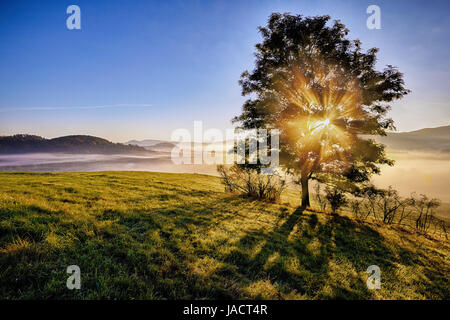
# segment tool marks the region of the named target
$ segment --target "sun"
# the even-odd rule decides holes
[[[321,131],[329,127],[330,125],[330,119],[326,118],[327,119],[315,121],[308,124],[308,129],[312,135],[316,134]]]
[[[312,61],[312,66],[315,74],[303,73],[302,65],[292,64],[290,67],[292,71],[292,77],[287,78],[281,77],[275,81],[277,92],[280,99],[276,99],[277,103],[283,103],[286,111],[278,117],[279,126],[282,130],[289,152],[295,153],[295,160],[304,172],[310,172],[314,168],[323,171],[343,172],[349,168],[354,146],[357,139],[357,127],[366,117],[359,80],[350,75],[343,73],[339,66],[330,65],[320,61],[316,62]]]

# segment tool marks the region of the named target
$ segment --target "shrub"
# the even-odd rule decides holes
[[[414,207],[417,214],[415,225],[416,229],[423,232],[427,232],[428,229],[434,217],[434,210],[440,206],[440,200],[434,198],[430,199],[425,195],[421,194],[421,195],[417,197],[413,194],[411,197],[411,202]]]
[[[441,234],[442,233],[444,237],[448,240],[447,232],[446,221],[442,219],[440,219],[434,216],[431,216],[430,219],[430,224],[434,226],[434,234],[438,233],[437,232],[438,229],[439,231],[440,236]]]
[[[362,191],[361,194],[364,199],[364,207],[367,213],[366,218],[370,216],[371,215],[373,215],[374,219],[377,219],[377,210],[376,206],[379,190],[377,189],[373,186],[369,186]]]
[[[397,191],[390,186],[388,189],[378,189],[373,186],[369,186],[359,194],[363,199],[363,205],[366,212],[366,218],[372,214],[376,220],[381,221],[386,224],[393,224],[406,225],[414,228],[423,233],[428,233],[429,228],[433,226],[434,234],[439,233],[447,238],[447,227],[448,223],[444,220],[435,217],[435,209],[440,206],[440,200],[435,198],[430,198],[422,194],[417,197],[414,193],[408,198],[403,198],[399,196]],[[355,217],[364,217],[364,213],[361,212],[361,204],[356,200],[350,203],[350,207]]]
[[[326,194],[326,198],[330,204],[332,212],[333,213],[337,213],[337,210],[343,206],[347,204],[347,200],[345,196],[343,191],[337,188],[335,188],[327,187],[325,190]]]
[[[278,174],[266,175],[259,173],[258,169],[251,168],[234,165],[228,168],[220,164],[217,168],[220,175],[222,182],[225,186],[225,190],[231,192],[237,192],[249,197],[270,202],[279,202],[281,194],[286,187],[286,180],[279,175]]]
[[[413,201],[410,199],[412,198],[402,199],[402,205],[399,211],[397,223],[397,224],[401,225],[405,223],[402,222],[405,221],[410,220],[414,210],[413,209]]]
[[[363,202],[357,199],[355,199],[349,202],[349,206],[355,218],[362,220],[363,220],[367,219],[368,215],[367,211],[364,211]]]
[[[410,217],[412,213],[412,200],[409,198],[401,198],[396,190],[391,187],[390,185],[388,189],[379,189],[371,185],[363,190],[360,195],[364,198],[364,207],[366,211],[366,218],[371,215],[375,218],[373,219],[381,221],[386,224],[402,224],[404,220]]]
[[[398,217],[400,223],[406,216],[406,209],[412,202],[407,199],[403,199],[399,196],[397,191],[390,186],[385,190],[380,190],[377,194],[377,205],[382,215],[382,219],[383,223],[388,224],[393,224]]]

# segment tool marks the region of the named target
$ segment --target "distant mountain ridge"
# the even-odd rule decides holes
[[[0,136],[0,154],[44,153],[50,152],[59,153],[94,154],[128,154],[133,153],[137,154],[148,153],[146,149],[142,147],[111,142],[105,139],[93,136],[85,135],[72,135],[49,139],[38,136],[25,134],[18,134],[11,136]]]
[[[127,142],[126,142],[123,144],[130,145],[136,145],[142,147],[148,147],[156,145],[160,143],[165,143],[168,141],[153,139],[147,139],[143,140],[131,140]]]
[[[450,152],[450,125],[446,126],[442,126],[433,128],[426,128],[408,132],[390,133],[384,137],[376,137],[376,140],[388,146],[389,149],[395,150],[418,151]]]
[[[177,143],[157,139],[133,140],[123,143],[114,143],[102,138],[86,135],[72,135],[49,139],[34,135],[21,134],[10,136],[0,136],[0,154],[40,153],[51,152],[89,154],[128,154],[133,153],[138,154],[149,153],[156,151],[160,151],[169,152]],[[411,151],[450,152],[450,125],[433,128],[426,128],[408,132],[390,133],[386,136],[382,137],[378,136],[372,137],[379,142],[385,144],[391,151]]]

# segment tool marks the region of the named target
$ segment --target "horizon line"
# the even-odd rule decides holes
[[[39,135],[35,134],[23,133],[14,133],[16,134],[4,135],[0,134],[0,137],[5,137],[17,135],[25,135],[38,136],[47,139],[51,139],[70,136],[90,136],[105,139],[114,142],[112,139],[103,138],[100,136],[98,136],[90,134],[71,134],[59,136],[51,137],[46,137]],[[450,127],[450,123],[446,125],[442,125],[434,127],[425,127],[408,131],[393,131],[387,133],[409,133],[425,129],[435,129],[445,127]],[[156,140],[166,142],[173,142],[172,140],[168,139],[146,138],[141,139],[137,138],[133,138],[123,142],[115,141],[117,143],[127,143],[131,141],[141,142],[145,140]],[[196,142],[194,141],[189,141],[192,142]]]

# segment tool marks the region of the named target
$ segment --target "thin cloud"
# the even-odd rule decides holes
[[[152,104],[115,104],[111,105],[104,105],[82,106],[59,107],[26,107],[0,108],[0,112],[19,111],[37,111],[58,110],[72,110],[81,109],[85,110],[96,109],[119,108],[143,108],[152,107]]]

